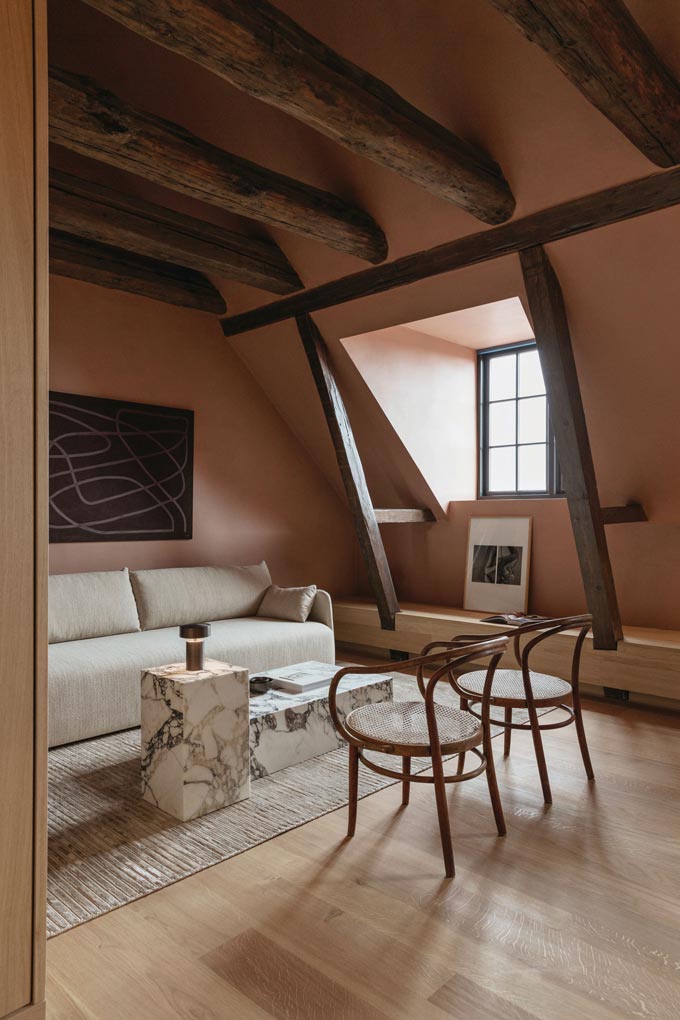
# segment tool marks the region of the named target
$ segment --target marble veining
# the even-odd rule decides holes
[[[174,664],[144,671],[141,682],[142,728],[142,797],[162,810],[184,821],[195,818],[248,797],[250,780],[248,741],[249,737],[249,698],[247,669],[208,659],[203,671],[187,673],[184,664]]]
[[[344,744],[334,727],[328,703],[328,685],[315,691],[299,694],[271,690],[264,694],[250,697],[250,771],[253,779],[261,778],[279,770],[336,749]],[[392,678],[383,674],[348,674],[340,683],[337,696],[337,706],[342,719],[355,708],[371,703],[392,700]],[[329,665],[329,683],[336,668]]]

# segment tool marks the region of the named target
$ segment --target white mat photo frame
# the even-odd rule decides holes
[[[531,551],[532,517],[474,517],[469,520],[464,609],[497,613],[526,613],[528,606],[528,585]]]

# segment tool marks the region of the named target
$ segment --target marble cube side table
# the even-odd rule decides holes
[[[141,744],[142,798],[184,822],[247,798],[250,793],[249,734],[249,685],[247,669],[208,659],[203,670],[188,672],[183,662],[143,671],[141,682]]]

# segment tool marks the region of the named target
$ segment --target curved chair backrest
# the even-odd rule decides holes
[[[578,630],[571,663],[571,686],[578,688],[581,651],[586,637],[592,626],[592,617],[589,613],[567,617],[546,619],[525,624],[494,633],[494,637],[505,637],[512,641],[514,654],[517,664],[527,679],[530,667],[529,662],[530,653],[538,644],[559,633],[571,630]],[[467,648],[480,640],[480,635],[458,635],[449,642],[433,642],[425,646],[422,654],[428,654],[434,648],[445,644],[449,648],[462,645]],[[527,634],[535,634],[522,648],[522,640]]]
[[[396,664],[393,662],[367,666],[349,666],[341,668],[332,679],[329,691],[329,706],[332,719],[337,731],[349,744],[360,746],[360,742],[346,728],[337,706],[337,690],[342,679],[349,674],[378,674],[394,672],[397,664],[399,672],[413,668],[417,669],[417,674],[413,679],[418,685],[428,708],[432,705],[435,689],[438,682],[451,674],[454,670],[471,662],[486,658],[490,658],[485,691],[485,698],[487,703],[494,671],[508,645],[508,639],[503,635],[491,635],[488,639],[477,640],[473,643],[465,643],[463,647],[454,643],[440,643],[446,646],[439,652],[419,656]],[[432,668],[434,672],[425,686],[424,681],[424,671]]]

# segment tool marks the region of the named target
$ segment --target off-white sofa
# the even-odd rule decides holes
[[[255,616],[272,579],[265,562],[252,567],[198,567],[51,575],[49,583],[49,746],[54,746],[140,725],[140,673],[142,669],[184,660],[185,643],[177,634],[180,623],[211,622],[211,634],[204,647],[207,657],[247,667],[251,672],[307,660],[335,662],[331,596],[318,589],[307,623],[291,622]]]

